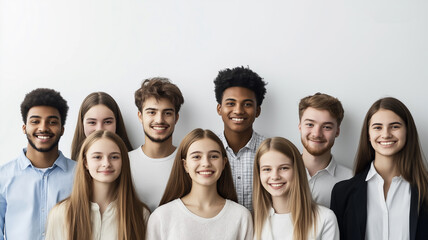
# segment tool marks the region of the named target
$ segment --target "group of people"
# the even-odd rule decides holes
[[[292,142],[282,137],[266,138],[254,131],[253,124],[261,112],[261,107],[266,91],[266,84],[260,76],[249,68],[222,69],[214,80],[217,111],[224,123],[224,130],[218,134],[197,127],[182,139],[178,148],[173,145],[172,137],[184,99],[178,87],[165,78],[146,79],[135,93],[135,103],[145,136],[145,143],[136,149],[132,149],[120,110],[114,99],[105,92],[90,93],[81,104],[71,150],[71,159],[65,157],[57,147],[63,133],[68,109],[67,102],[53,89],[36,89],[27,94],[21,105],[21,111],[24,124],[22,129],[28,140],[28,144],[16,159],[0,167],[0,239],[202,239],[295,239],[428,239],[428,172],[413,118],[406,106],[396,98],[381,98],[373,104],[366,115],[356,156],[354,173],[334,159],[331,150],[338,135],[345,111],[338,99],[326,94],[318,93],[301,99],[299,106],[299,128],[303,150],[301,154]]]

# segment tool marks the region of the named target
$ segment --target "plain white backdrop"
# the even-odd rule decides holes
[[[245,1],[157,0],[126,0],[122,1],[102,0],[0,0],[0,139],[0,165],[15,158],[27,143],[22,127],[20,105],[26,93],[38,87],[53,88],[61,93],[70,106],[65,133],[60,142],[60,149],[68,157],[80,103],[92,91],[104,91],[112,95],[120,105],[131,142],[135,149],[144,142],[143,130],[138,120],[133,94],[145,78],[158,76],[167,77],[182,90],[185,100],[174,135],[174,144],[178,145],[185,134],[197,127],[208,128],[220,133],[223,126],[221,118],[217,115],[213,81],[220,69],[247,65],[268,82],[266,98],[262,106],[262,115],[255,121],[254,129],[267,137],[281,136],[289,139],[302,149],[298,127],[298,103],[301,98],[319,91],[340,98],[345,109],[345,116],[333,152],[339,162],[352,167],[364,115],[372,103],[381,97],[392,96],[402,100],[411,111],[416,122],[423,149],[428,152],[427,80],[428,76],[428,1],[387,0],[337,1],[263,1],[249,0]]]

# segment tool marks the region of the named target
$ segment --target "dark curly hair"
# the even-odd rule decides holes
[[[215,93],[218,104],[221,104],[224,91],[228,88],[233,87],[243,87],[252,90],[255,94],[258,107],[262,104],[266,90],[265,85],[267,84],[259,75],[248,68],[242,66],[231,69],[228,68],[220,71],[214,81],[215,87]]]
[[[61,123],[63,127],[66,121],[67,113],[69,108],[67,104],[67,101],[63,99],[59,92],[52,89],[42,88],[38,88],[28,93],[27,93],[21,105],[21,110],[22,118],[25,125],[26,123],[28,112],[32,107],[37,106],[48,106],[56,108],[59,112],[61,119]]]
[[[182,104],[184,103],[184,99],[180,90],[176,85],[170,82],[168,78],[158,77],[153,77],[155,78],[150,78],[143,81],[140,88],[136,91],[134,95],[135,99],[135,104],[140,112],[142,112],[142,106],[148,98],[153,97],[157,100],[164,98],[168,99],[174,106],[176,115],[179,112]]]

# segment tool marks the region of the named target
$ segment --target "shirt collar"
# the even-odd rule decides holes
[[[242,148],[247,148],[254,151],[255,153],[256,149],[256,133],[253,129],[252,136],[245,146]],[[220,136],[224,146],[226,149],[230,149],[230,148],[227,141],[223,131]]]
[[[370,165],[370,168],[366,178],[365,181],[369,181],[370,180],[374,177],[378,175],[379,175],[374,166],[373,160]]]
[[[56,160],[52,166],[48,168],[50,168],[59,167],[61,170],[66,171],[70,168],[69,167],[64,156],[61,151],[58,150],[59,154],[58,158]],[[24,148],[21,152],[19,158],[19,167],[22,171],[23,170],[30,166],[33,166],[31,162],[26,156],[27,148]]]
[[[328,173],[333,176],[335,175],[335,172],[337,165],[336,161],[334,159],[333,154],[330,161],[330,162],[326,168],[324,169],[327,170]]]

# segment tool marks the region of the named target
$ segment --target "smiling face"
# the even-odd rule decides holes
[[[187,152],[186,159],[183,159],[183,164],[186,171],[189,175],[192,180],[192,186],[198,185],[207,186],[216,186],[217,181],[220,177],[225,166],[227,159],[222,157],[222,152],[219,145],[214,141],[208,138],[204,138],[191,144]]]
[[[90,108],[86,113],[83,118],[83,120],[84,132],[86,137],[90,135],[93,132],[97,130],[105,130],[113,132],[117,131],[116,130],[116,119],[114,113],[106,106],[102,104],[98,104]]]
[[[149,141],[161,143],[171,139],[175,126],[176,122],[178,121],[179,115],[175,113],[175,109],[173,104],[168,99],[162,98],[158,100],[152,97],[145,100],[142,107],[142,112],[139,112],[138,115],[141,123],[142,123],[146,138],[146,142],[148,139]]]
[[[262,185],[265,189],[271,195],[273,200],[276,198],[288,198],[288,194],[290,190],[290,186],[293,179],[293,161],[288,157],[282,153],[274,150],[269,150],[260,157],[260,180]]]
[[[119,176],[121,172],[122,165],[122,161],[121,154],[119,147],[111,140],[106,138],[102,138],[95,141],[88,149],[86,153],[86,159],[85,166],[92,178],[93,178],[94,184],[101,183],[113,183]]]
[[[304,147],[307,152],[314,156],[319,156],[330,151],[334,143],[336,137],[339,136],[340,130],[337,123],[337,120],[331,116],[331,114],[326,110],[320,110],[310,107],[304,111],[299,124],[299,129],[301,136],[301,141]]]
[[[379,109],[371,118],[369,124],[369,139],[372,146],[375,151],[375,158],[382,157],[388,157],[393,158],[398,152],[402,150],[406,142],[406,126],[404,122],[398,115],[391,111],[383,109]]]
[[[48,106],[36,106],[29,109],[27,116],[26,123],[23,127],[23,131],[26,135],[28,140],[28,151],[32,149],[40,152],[44,152],[57,151],[58,147],[58,143],[63,133],[64,129],[61,124],[61,120],[59,112],[56,108]]]
[[[222,103],[217,105],[217,113],[221,116],[224,123],[224,132],[233,132],[240,133],[250,131],[252,131],[252,127],[253,123],[260,113],[260,106],[257,106],[256,98],[255,93],[251,90],[247,88],[241,87],[230,87],[223,92]]]

